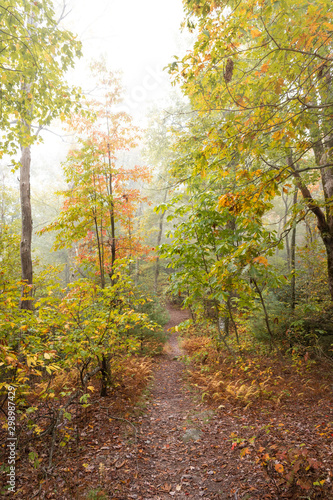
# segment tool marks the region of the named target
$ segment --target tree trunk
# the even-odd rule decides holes
[[[257,279],[251,278],[254,285],[257,293],[258,293],[263,310],[264,314],[265,321],[268,333],[269,333],[270,342],[271,348],[276,345],[275,344],[273,334],[272,330],[271,330],[269,317],[268,313],[263,296],[262,291],[259,287],[256,280]]]
[[[100,240],[98,224],[96,210],[94,216],[94,220],[96,235],[98,251],[99,265],[100,270],[101,288],[104,289],[105,287],[104,266],[103,256],[102,249],[102,243]]]
[[[139,278],[139,260],[138,256],[136,256],[135,265],[135,284],[136,288],[138,286]]]
[[[158,290],[158,280],[160,272],[160,259],[158,255],[157,255],[155,267],[154,290],[156,294]],[[159,230],[157,240],[157,248],[160,246],[162,238],[163,230],[163,222],[166,211],[163,211],[160,217],[159,226]],[[168,191],[166,189],[164,198],[163,203],[167,203],[166,202]]]
[[[21,272],[22,280],[27,286],[23,286],[21,295],[20,308],[26,310],[33,310],[32,297],[33,273],[31,252],[32,232],[32,216],[31,205],[30,184],[31,146],[22,146],[21,149],[20,172],[20,188],[21,210],[22,227],[20,248],[21,264]]]
[[[301,192],[309,210],[316,216],[318,229],[326,249],[327,259],[328,284],[332,302],[333,300],[333,214],[331,210],[331,201],[333,198],[333,167],[323,167],[328,161],[329,156],[324,151],[321,157],[316,149],[315,155],[317,163],[319,162],[322,167],[321,171],[322,181],[326,206],[326,215],[317,202],[312,196],[310,191],[303,181],[291,157],[288,160],[293,175],[295,179],[296,185]],[[319,156],[321,160],[317,160]]]
[[[332,209],[333,189],[333,147],[332,116],[333,104],[332,100],[333,90],[333,76],[331,67],[327,66],[320,77],[321,83],[318,88],[318,104],[323,106],[321,114],[318,118],[317,122],[310,130],[311,137],[313,142],[312,148],[314,153],[316,163],[320,170],[325,202],[325,208],[321,209],[316,201],[312,198],[311,194],[307,188],[303,186],[303,190],[298,186],[307,202],[309,209],[316,215],[319,232],[324,243],[327,255],[327,260],[328,282],[331,298],[333,301],[333,213]]]
[[[110,220],[111,234],[111,270],[110,274],[111,280],[113,275],[114,269],[114,265],[116,258],[116,244],[115,225],[114,202],[113,196],[112,179],[112,174],[110,169],[109,178],[108,176],[109,182],[108,187],[109,191],[108,193],[110,198],[109,211]],[[110,164],[110,168],[111,170],[111,166]]]
[[[102,358],[101,367],[100,367],[102,378],[102,382],[100,396],[102,397],[106,397],[107,395],[107,390],[109,377],[110,369],[110,363],[109,356],[104,354],[103,354]]]
[[[228,299],[227,304],[229,312],[230,319],[233,325],[235,333],[236,339],[238,346],[240,345],[239,338],[238,330],[237,325],[235,321],[234,316],[232,310],[232,295],[231,293]]]
[[[291,307],[293,311],[295,310],[296,300],[296,274],[295,276],[296,268],[296,233],[297,229],[296,224],[296,220],[292,231],[291,244],[291,270],[292,274],[291,283]],[[294,194],[293,203],[294,207],[295,206],[297,202],[298,190],[296,187]]]
[[[288,197],[289,196],[285,197],[283,192],[282,190],[282,197],[285,207],[285,212],[283,220],[284,220],[284,227],[286,228],[288,220],[287,221],[290,205],[289,207],[288,201]],[[290,253],[289,236],[287,231],[286,233],[285,240],[286,244],[287,258],[287,264],[288,272],[290,272],[291,257]]]

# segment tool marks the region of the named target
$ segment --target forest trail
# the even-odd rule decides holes
[[[81,412],[76,420],[78,440],[65,447],[57,447],[52,470],[38,469],[33,474],[31,465],[18,462],[19,493],[13,498],[25,499],[86,500],[166,500],[171,498],[201,500],[265,500],[300,499],[299,492],[276,486],[277,472],[261,466],[257,450],[273,453],[278,449],[303,448],[310,456],[321,461],[329,473],[333,451],[329,435],[331,428],[328,422],[333,411],[329,406],[330,398],[304,400],[285,400],[283,406],[258,402],[256,406],[247,408],[224,399],[218,408],[206,404],[202,388],[197,391],[186,379],[189,368],[181,358],[182,352],[177,334],[173,331],[162,355],[157,358],[151,386],[134,405],[131,398],[117,400],[112,396],[102,399],[98,396],[87,409],[87,413]],[[170,308],[170,320],[165,330],[175,326],[188,317],[186,312]],[[333,500],[328,486],[324,492],[310,498]],[[312,481],[320,476],[315,466],[310,475]],[[45,450],[41,457],[46,462],[49,453]]]
[[[225,485],[225,480],[235,473],[239,473],[228,458],[222,448],[227,445],[230,453],[230,442],[226,443],[233,426],[222,422],[211,409],[201,402],[200,396],[192,392],[188,389],[184,380],[185,364],[176,358],[182,354],[175,331],[170,337],[163,356],[154,374],[154,380],[149,404],[144,416],[139,418],[140,429],[137,435],[137,452],[126,456],[126,467],[111,471],[112,484],[119,486],[119,497],[114,490],[114,499],[162,500],[171,498],[184,499],[217,499],[238,498],[236,490],[230,497],[230,487]],[[165,329],[172,328],[188,317],[186,313],[170,307],[169,313],[171,318]],[[131,479],[128,478],[128,469],[134,474]],[[120,457],[118,462],[122,463]]]

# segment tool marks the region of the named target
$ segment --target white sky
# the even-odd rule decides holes
[[[105,56],[110,70],[123,72],[123,81],[126,91],[125,108],[139,126],[145,127],[146,123],[145,116],[150,107],[155,104],[162,107],[167,104],[171,87],[169,75],[163,68],[173,61],[173,56],[184,52],[184,45],[189,44],[180,33],[180,25],[183,19],[182,0],[112,0],[66,0],[69,13],[63,22],[63,27],[77,34],[83,45],[83,57],[77,63],[69,78],[70,82],[80,86],[85,90],[92,90],[89,86],[89,64],[94,59],[98,59],[101,55]],[[32,147],[32,189],[42,191],[52,185],[51,190],[59,189],[62,184],[61,162],[65,160],[70,145],[73,141],[73,137],[59,137],[45,130],[42,134],[44,143]],[[57,133],[62,134],[55,124],[49,128]],[[17,180],[15,174],[14,184]]]
[[[162,101],[167,95],[170,89],[169,76],[167,72],[163,72],[163,68],[173,60],[173,56],[181,51],[179,30],[183,15],[182,0],[79,0],[67,0],[70,12],[65,21],[66,27],[76,33],[83,44],[83,58],[77,65],[74,77],[76,83],[84,86],[88,65],[92,59],[104,54],[111,70],[121,70],[123,74],[123,82],[126,89],[126,107],[128,112],[140,119],[145,113],[149,104],[157,100]]]

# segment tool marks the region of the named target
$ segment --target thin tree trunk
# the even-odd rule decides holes
[[[234,327],[235,334],[237,342],[238,346],[239,344],[239,337],[237,325],[234,319],[233,313],[232,310],[232,296],[230,295],[227,302],[230,318],[231,321]]]
[[[292,275],[291,280],[291,307],[293,311],[295,310],[296,302],[296,273],[295,275],[296,269],[296,233],[297,229],[296,224],[296,220],[292,231],[291,244],[291,271]],[[297,202],[298,193],[298,189],[296,187],[294,194],[293,201],[293,205],[295,206]]]
[[[136,256],[135,265],[135,284],[136,288],[138,286],[139,278],[139,260],[138,256]]]
[[[109,177],[109,194],[110,198],[109,213],[110,218],[111,234],[111,277],[112,277],[114,270],[114,265],[116,258],[116,245],[115,226],[114,203],[113,197],[112,178],[112,174],[110,170]],[[109,161],[111,161],[110,158],[110,154],[109,157]],[[111,164],[110,167],[111,169]]]
[[[26,310],[33,310],[32,295],[33,272],[31,252],[32,232],[33,225],[32,218],[30,184],[31,150],[30,144],[29,146],[21,146],[20,175],[20,189],[21,211],[22,226],[20,250],[21,262],[21,272],[22,280],[26,285],[22,286],[22,291],[20,304],[20,308]],[[30,127],[26,124],[25,124],[28,134],[30,131]]]
[[[226,340],[226,335],[224,335],[222,334],[219,320],[219,310],[218,303],[215,299],[214,301],[214,305],[216,313],[216,323],[218,334],[218,339],[219,345],[222,341],[229,353],[234,355],[234,352],[228,344]]]
[[[22,288],[20,304],[20,309],[25,310],[33,310],[32,294],[33,276],[33,270],[31,250],[32,242],[32,231],[33,227],[31,203],[30,171],[31,169],[31,144],[20,143],[21,148],[20,171],[20,191],[21,213],[22,228],[21,235],[20,251],[21,263],[21,274],[22,280],[25,284]],[[29,119],[21,118],[21,131],[25,133],[26,139],[31,139],[31,125],[33,114],[33,106],[31,105],[28,111]],[[31,83],[24,81],[22,83],[22,96],[27,97],[31,89]],[[31,13],[27,20],[28,24],[35,25],[34,15]],[[27,31],[30,36],[29,28]]]
[[[321,172],[326,205],[326,217],[324,212],[318,204],[318,202],[313,198],[309,189],[305,184],[299,173],[290,155],[288,159],[289,164],[297,186],[301,193],[306,203],[309,210],[314,213],[317,219],[317,226],[325,247],[327,256],[327,262],[328,282],[331,299],[333,301],[333,215],[330,210],[330,201],[333,197],[333,168],[323,168]]]
[[[100,271],[101,287],[103,290],[105,286],[104,271],[104,267],[102,259],[101,244],[99,235],[99,231],[96,212],[94,218],[94,220],[96,235],[98,250],[99,265]]]
[[[101,368],[102,382],[100,396],[103,397],[107,396],[107,391],[109,376],[110,367],[110,363],[109,356],[103,354],[102,359]]]
[[[287,231],[285,238],[286,243],[287,259],[287,264],[288,272],[290,272],[291,262],[291,255],[289,241],[289,236]],[[282,192],[282,198],[285,206],[284,223],[285,228],[287,224],[287,219],[289,211],[290,206],[288,204],[288,197],[285,197],[283,191]]]
[[[278,225],[278,229],[277,232],[279,239],[281,236],[281,224],[282,220],[280,220]],[[275,255],[278,256],[280,252],[279,246],[276,246]]]
[[[129,247],[129,267],[128,265],[129,274],[130,278],[132,275],[132,268],[133,270],[132,261],[132,232],[131,227],[130,218],[128,218],[128,229]]]
[[[267,330],[269,334],[271,347],[276,344],[274,344],[273,334],[270,325],[269,318],[264,299],[263,298],[262,292],[259,287],[256,280],[252,277],[252,281],[259,296],[262,306],[264,314]]]
[[[158,280],[160,272],[160,260],[159,255],[157,255],[156,260],[155,267],[154,290],[156,294],[158,290]],[[166,211],[163,211],[160,217],[159,226],[159,228],[157,240],[157,248],[160,246],[162,238],[163,232],[163,222],[165,215]],[[166,203],[168,192],[166,189],[164,198],[163,203]]]
[[[309,242],[309,244],[312,244],[313,242],[313,238],[311,226],[308,220],[306,219],[305,218],[305,222],[306,228],[307,238]]]
[[[3,172],[2,177],[1,196],[1,218],[0,235],[2,231],[3,231],[5,223],[5,203],[4,199],[5,189],[5,175]],[[0,111],[1,113],[1,109]]]

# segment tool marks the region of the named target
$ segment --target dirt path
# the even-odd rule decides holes
[[[147,500],[164,500],[173,497],[179,499],[223,499],[230,498],[230,490],[223,485],[225,477],[233,472],[229,470],[227,458],[220,452],[221,443],[227,439],[231,431],[223,426],[212,410],[207,409],[200,401],[196,403],[194,394],[189,391],[184,380],[184,363],[177,359],[182,353],[178,343],[177,335],[173,332],[167,347],[167,353],[163,357],[155,373],[150,403],[145,415],[139,419],[140,429],[137,439],[138,457],[137,464],[134,457],[128,457],[126,470],[113,470],[112,479],[122,490],[120,497],[115,494],[113,498]],[[166,328],[171,328],[187,318],[186,313],[171,308],[171,319]],[[129,481],[127,472],[130,468],[133,472],[133,478]],[[120,487],[120,483],[127,483],[127,487]],[[234,498],[238,498],[236,491]]]

